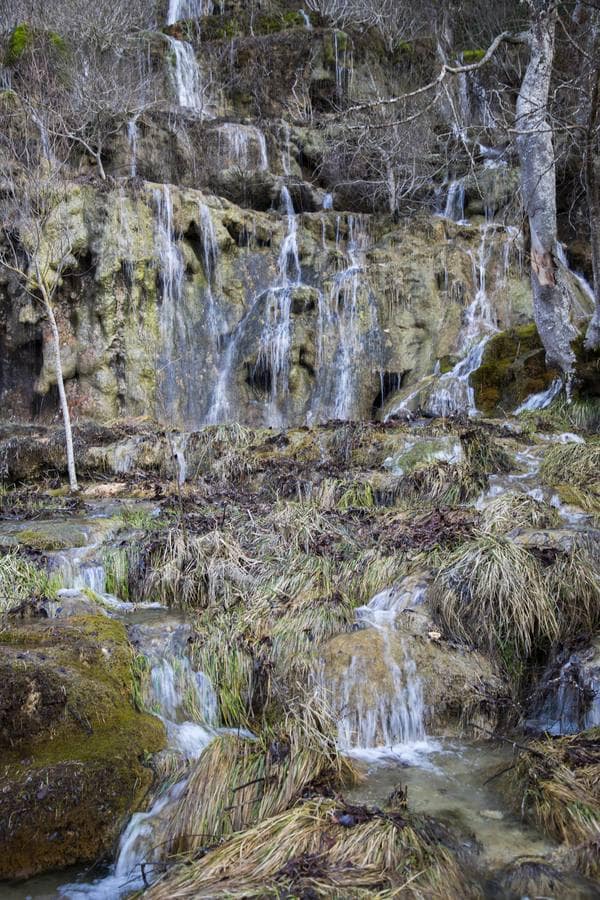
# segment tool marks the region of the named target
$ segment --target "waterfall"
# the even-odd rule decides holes
[[[138,135],[137,122],[135,117],[128,121],[127,126],[127,134],[130,153],[130,177],[134,179],[137,175],[137,157]]]
[[[423,603],[427,587],[408,578],[406,584],[384,591],[374,597],[366,606],[358,608],[356,612],[357,626],[373,637],[373,653],[377,654],[386,672],[382,682],[373,683],[370,661],[366,656],[352,655],[349,664],[339,673],[328,674],[325,668],[317,674],[317,695],[333,706],[337,721],[337,739],[339,748],[349,755],[373,761],[393,757],[414,761],[422,754],[437,748],[437,744],[427,739],[425,728],[425,708],[421,682],[407,642],[396,630],[396,619],[405,609],[417,607]]]
[[[357,389],[356,375],[360,360],[366,356],[371,365],[378,354],[377,342],[380,335],[376,307],[363,281],[366,265],[366,254],[369,245],[368,218],[360,216],[347,216],[348,232],[344,247],[341,234],[341,217],[337,216],[336,248],[346,256],[347,266],[334,276],[328,288],[319,294],[317,349],[318,388],[311,404],[309,420],[339,419],[346,420],[356,413]],[[368,320],[364,315],[366,304]]]
[[[243,125],[235,123],[226,123],[218,127],[220,150],[223,168],[228,168],[235,165],[244,171],[268,171],[269,165],[265,134],[258,127],[251,125]]]
[[[560,393],[563,387],[563,380],[557,377],[546,390],[529,396],[526,401],[519,406],[512,415],[518,415],[523,412],[530,411],[541,410],[547,408]]]
[[[167,19],[167,25],[171,25],[183,20],[190,19],[197,19],[207,15],[211,15],[214,10],[214,4],[213,0],[169,0]]]
[[[170,69],[173,86],[179,106],[188,110],[196,111],[201,113],[203,108],[203,86],[200,71],[192,44],[165,34],[165,39],[168,41],[171,55],[171,64]]]
[[[324,194],[322,204],[323,210],[332,210],[334,205],[333,194],[329,193]]]
[[[211,683],[204,673],[193,671],[185,650],[190,631],[188,626],[179,624],[166,629],[164,620],[159,626],[133,626],[132,638],[150,665],[150,675],[146,682],[144,704],[163,720],[167,732],[168,748],[189,761],[198,758],[217,733],[215,729],[218,723],[217,698]],[[120,838],[116,861],[109,876],[91,884],[66,885],[60,889],[60,895],[71,900],[78,900],[85,897],[94,900],[117,900],[141,889],[158,874],[157,863],[164,858],[164,823],[168,813],[184,792],[187,782],[186,776],[159,796],[148,811],[133,815]]]
[[[269,409],[267,415],[269,425],[277,427],[284,423],[283,408],[288,396],[289,361],[292,329],[291,312],[293,289],[301,284],[301,271],[297,240],[297,220],[291,196],[287,187],[283,186],[281,194],[281,199],[285,210],[287,222],[287,231],[281,246],[277,265],[278,275],[276,284],[267,292],[265,316],[265,321],[261,336],[255,374],[266,373],[269,384]]]
[[[465,313],[464,326],[458,351],[463,356],[452,370],[439,377],[427,401],[426,408],[427,413],[433,416],[447,417],[462,412],[472,416],[477,414],[474,391],[470,384],[470,375],[481,366],[485,348],[490,336],[496,329],[493,309],[487,289],[487,267],[489,262],[488,223],[482,225],[479,249],[477,254],[470,253],[472,261],[475,296]]]
[[[156,210],[155,245],[161,281],[160,327],[162,348],[159,362],[160,370],[160,388],[161,394],[159,401],[164,408],[164,415],[169,416],[177,406],[181,388],[178,379],[187,351],[185,312],[182,308],[183,298],[184,260],[174,236],[172,196],[170,186],[166,184],[153,191]]]
[[[212,392],[208,412],[205,420],[206,424],[215,424],[230,420],[234,412],[234,404],[230,388],[240,345],[246,333],[246,329],[263,300],[265,301],[265,316],[259,343],[259,350],[254,372],[255,379],[261,377],[268,389],[269,398],[267,417],[269,424],[279,424],[282,420],[282,411],[278,408],[288,397],[289,354],[291,343],[291,308],[293,289],[301,284],[301,272],[297,242],[297,221],[291,195],[285,185],[280,195],[286,216],[287,227],[278,258],[276,283],[265,292],[259,293],[253,300],[249,310],[226,341],[225,348],[219,360],[217,380]]]
[[[308,30],[312,30],[312,24],[310,19],[306,11],[302,7],[299,11],[300,16],[303,18],[305,28]]]
[[[444,217],[453,220],[457,222],[461,222],[465,220],[465,190],[463,182],[459,180],[455,180],[450,183],[448,190],[444,213]]]
[[[221,336],[226,330],[226,324],[214,294],[220,289],[219,274],[219,261],[220,253],[213,221],[210,210],[203,202],[199,206],[199,228],[202,245],[204,271],[207,282],[206,298],[207,302],[207,325],[214,352],[218,354],[221,344]]]

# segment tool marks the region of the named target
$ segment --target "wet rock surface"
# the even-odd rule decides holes
[[[123,626],[104,617],[77,614],[51,625],[48,621],[6,622],[0,633],[2,650],[0,702],[0,839],[4,848],[0,870],[2,878],[24,877],[77,862],[93,862],[111,849],[126,817],[144,800],[154,776],[147,766],[148,754],[158,751],[165,741],[161,722],[134,709],[132,657]]]

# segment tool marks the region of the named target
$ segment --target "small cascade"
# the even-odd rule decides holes
[[[163,621],[157,626],[132,626],[131,641],[148,661],[150,673],[145,683],[144,702],[146,707],[162,719],[167,729],[168,749],[188,761],[198,758],[214,737],[218,720],[217,697],[207,675],[192,670],[185,648],[191,632],[188,625]],[[60,889],[60,895],[71,900],[79,900],[84,897],[94,900],[118,900],[142,888],[159,873],[158,863],[164,858],[165,820],[187,785],[186,776],[158,796],[148,811],[134,814],[121,836],[115,864],[107,877],[90,884],[67,885]]]
[[[221,345],[221,339],[226,330],[227,325],[222,314],[215,295],[219,292],[220,287],[219,274],[219,261],[220,253],[210,209],[202,202],[199,207],[199,226],[203,255],[203,266],[207,284],[206,298],[207,304],[207,325],[214,352],[218,355]]]
[[[181,370],[185,368],[187,350],[185,314],[182,308],[183,298],[184,263],[182,255],[175,238],[171,187],[166,184],[154,190],[154,200],[156,211],[155,243],[161,286],[160,328],[162,343],[161,357],[159,361],[160,375],[160,392],[159,403],[164,408],[163,413],[168,417],[176,407],[180,392],[178,377]]]
[[[178,434],[174,433],[168,436],[168,440],[175,463],[177,475],[177,482],[180,487],[187,481],[187,465],[185,453],[189,438],[189,434]]]
[[[310,19],[306,11],[302,8],[298,11],[303,20],[306,30],[312,30],[312,24]]]
[[[380,336],[376,307],[364,284],[364,274],[366,270],[366,255],[370,242],[367,218],[362,216],[347,216],[347,238],[342,238],[341,217],[337,217],[336,244],[338,251],[346,257],[347,265],[334,276],[329,286],[319,296],[319,308],[317,350],[318,389],[311,405],[310,420],[350,419],[356,410],[357,390],[356,375],[361,359],[367,357],[366,362],[371,365],[378,359]],[[368,321],[364,317],[365,305],[368,313]]]
[[[214,4],[213,0],[169,0],[167,16],[167,25],[171,25],[183,20],[193,19],[197,19],[207,15],[212,15],[214,11]]]
[[[594,289],[584,275],[572,269],[567,258],[565,247],[559,242],[556,243],[556,255],[559,262],[568,272],[578,286],[583,296],[588,299],[590,308],[586,309],[584,304],[580,302],[578,297],[573,297],[577,315],[582,318],[586,318],[594,307],[595,303],[595,298]]]
[[[127,122],[127,135],[130,154],[130,177],[134,179],[137,175],[137,157],[138,133],[137,122],[134,117]]]
[[[445,218],[458,222],[463,222],[465,219],[465,190],[464,183],[460,180],[450,181],[448,189],[445,208],[443,214]]]
[[[332,210],[334,205],[334,201],[332,193],[325,193],[323,199],[322,206],[323,210]]]
[[[301,271],[297,239],[297,220],[291,196],[288,189],[284,186],[281,193],[281,199],[285,210],[287,222],[287,231],[281,246],[278,261],[278,275],[277,282],[267,293],[265,316],[265,322],[260,340],[259,351],[255,371],[255,376],[263,372],[268,373],[269,389],[269,401],[268,424],[275,427],[283,424],[282,413],[288,394],[289,361],[291,342],[291,309],[293,289],[301,284]]]
[[[171,78],[178,105],[184,109],[202,113],[204,103],[202,79],[194,50],[191,44],[168,35],[164,35],[169,44]]]
[[[281,156],[282,169],[285,176],[289,178],[291,174],[291,132],[289,124],[287,122],[283,122],[281,127],[283,132],[283,148]]]
[[[572,734],[600,725],[600,640],[594,639],[589,646],[573,651],[563,651],[541,676],[540,682],[533,696],[532,706],[538,707],[526,723],[528,727],[536,731],[556,735]]]
[[[235,166],[239,167],[242,171],[267,171],[269,167],[268,155],[265,135],[260,129],[252,125],[245,125],[234,123],[225,123],[218,128],[220,154],[224,168]]]
[[[395,624],[397,616],[407,609],[420,606],[424,602],[426,587],[422,584],[414,585],[411,580],[405,588],[402,584],[377,595],[365,606],[356,610],[357,626],[373,636],[373,653],[380,659],[385,673],[381,683],[370,684],[370,673],[364,669],[364,661],[353,654],[347,667],[340,672],[329,674],[324,668],[318,675],[317,692],[334,710],[338,724],[338,746],[349,755],[373,761],[395,758],[413,762],[422,762],[423,755],[438,748],[437,743],[427,740],[425,728],[425,708],[421,683],[407,643],[396,630]]]
[[[490,336],[496,329],[493,307],[487,289],[487,271],[490,249],[488,238],[489,227],[487,223],[481,228],[481,238],[478,254],[471,254],[473,269],[473,279],[476,286],[475,297],[465,312],[463,329],[459,350],[462,357],[452,370],[440,376],[435,384],[427,401],[426,408],[427,413],[433,416],[447,417],[463,412],[472,416],[477,414],[474,391],[470,384],[470,375],[481,366],[485,348]]]
[[[345,33],[336,30],[334,33],[335,76],[336,84],[336,93],[340,99],[349,90],[353,67],[352,54],[348,47],[348,39]]]
[[[529,411],[543,410],[548,407],[561,392],[563,388],[563,380],[557,377],[545,391],[539,392],[530,396],[514,411],[513,415],[518,415],[524,412]]]

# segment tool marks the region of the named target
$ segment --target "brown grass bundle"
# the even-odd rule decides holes
[[[569,853],[583,873],[592,876],[600,875],[600,749],[600,727],[576,735],[542,740],[531,745],[530,752],[522,753],[515,774],[524,793],[523,806],[542,828],[569,848]]]

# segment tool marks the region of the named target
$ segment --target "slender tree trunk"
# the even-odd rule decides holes
[[[586,138],[585,159],[585,169],[586,191],[589,216],[595,309],[587,331],[585,342],[586,348],[594,350],[600,348],[600,155],[598,146],[600,137],[600,66],[597,66],[593,74],[592,90],[590,100],[590,111]],[[592,44],[597,53],[600,42],[597,38]]]
[[[60,348],[60,336],[53,308],[46,289],[42,281],[39,285],[46,313],[52,333],[55,359],[56,378],[65,432],[65,437],[68,473],[70,488],[73,492],[78,491],[78,486],[75,463],[72,430],[70,414],[64,384]]]
[[[530,58],[517,101],[517,145],[521,168],[521,184],[524,203],[529,222],[531,241],[531,277],[534,305],[534,316],[549,364],[558,366],[565,374],[571,373],[575,357],[570,344],[578,334],[570,319],[571,297],[565,275],[557,261],[556,250],[557,239],[555,161],[551,124],[548,120],[548,99],[552,73],[555,40],[556,12],[550,0],[529,0],[533,15],[530,36]]]

